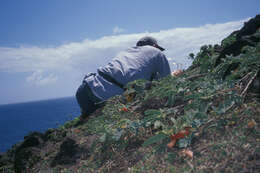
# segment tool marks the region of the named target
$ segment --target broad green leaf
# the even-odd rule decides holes
[[[201,126],[203,122],[203,121],[199,119],[195,119],[194,121],[193,119],[192,126],[193,128],[197,128]]]
[[[143,121],[145,124],[149,122],[152,123],[157,119],[160,117],[161,113],[161,111],[160,110],[150,109],[146,111],[145,112],[146,117],[143,119]]]
[[[174,123],[172,124],[176,125],[176,121],[177,122],[175,118],[171,117],[170,120]]]
[[[145,147],[149,146],[150,145],[158,142],[168,137],[167,135],[163,133],[160,133],[156,135],[151,137],[144,142],[142,146]]]
[[[158,120],[156,120],[154,124],[154,128],[157,129],[164,126],[162,122]]]
[[[147,110],[143,113],[147,116],[152,115],[157,115],[161,114],[160,110],[152,109],[148,109],[150,110]]]
[[[106,136],[107,136],[105,132],[99,139],[100,142],[104,143],[106,140]]]
[[[113,135],[112,138],[117,141],[120,139],[124,131],[121,129],[117,130],[116,131]]]
[[[190,138],[181,138],[183,139],[179,139],[178,142],[178,147],[181,148],[185,148],[189,145],[190,145],[191,142]]]

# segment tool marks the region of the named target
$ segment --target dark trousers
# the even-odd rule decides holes
[[[79,105],[81,109],[82,115],[87,115],[87,116],[94,112],[97,109],[103,105],[101,104],[99,104],[102,100],[96,97],[93,93],[88,85],[84,80],[83,82],[78,89],[76,93],[76,98]]]

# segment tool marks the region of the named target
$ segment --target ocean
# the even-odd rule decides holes
[[[75,98],[76,97],[67,97],[65,98],[53,99],[49,100],[37,101],[33,102],[21,103],[4,105],[0,105],[0,153],[5,152],[12,147],[12,145],[18,142],[23,140],[23,137],[29,134],[30,132],[35,131],[43,132],[50,128],[56,128],[61,125],[62,125],[67,121],[74,119],[80,115],[80,109]]]

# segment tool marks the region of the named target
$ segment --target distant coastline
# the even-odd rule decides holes
[[[31,103],[34,102],[38,102],[47,101],[56,100],[69,98],[76,97],[74,96],[63,96],[65,97],[50,98],[35,100],[21,101],[16,102],[6,103],[0,104],[0,108],[2,106],[10,105],[21,104]]]

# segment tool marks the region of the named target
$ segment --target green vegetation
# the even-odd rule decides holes
[[[202,46],[200,51],[196,56],[190,53],[190,57],[194,59],[193,64],[184,73],[177,77],[169,76],[158,81],[148,82],[141,79],[128,84],[126,93],[121,96],[116,96],[107,101],[104,107],[98,110],[85,120],[77,118],[56,129],[48,130],[45,134],[35,133],[28,135],[24,142],[15,146],[0,158],[0,171],[5,172],[43,172],[50,173],[61,172],[65,173],[74,172],[128,172],[132,173],[145,172],[192,172],[196,173],[217,172],[259,172],[260,150],[259,116],[260,112],[260,76],[259,72],[260,66],[260,41],[259,16],[247,23],[258,22],[253,33],[246,32],[247,24],[239,31],[233,33],[223,41],[221,45],[208,45]],[[243,45],[245,39],[249,44]]]

